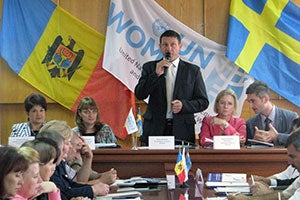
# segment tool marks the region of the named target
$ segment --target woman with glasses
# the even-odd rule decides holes
[[[103,123],[100,119],[100,115],[99,110],[97,104],[93,98],[89,97],[84,97],[80,102],[77,108],[76,114],[75,116],[75,120],[77,127],[73,128],[74,131],[78,134],[82,136],[95,136],[95,143],[117,143],[117,140],[112,130],[108,124]]]

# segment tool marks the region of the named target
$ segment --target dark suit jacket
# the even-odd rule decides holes
[[[179,63],[176,77],[173,95],[173,100],[177,99],[181,101],[183,105],[181,112],[177,114],[173,114],[173,134],[177,140],[181,140],[188,141],[195,144],[195,131],[194,126],[195,124],[194,113],[200,112],[206,109],[209,104],[206,91],[201,72],[199,67],[190,63],[180,60]],[[143,65],[142,75],[138,83],[135,88],[135,94],[138,100],[146,99],[149,95],[149,100],[146,112],[143,116],[144,117],[143,130],[143,134],[141,137],[141,141],[148,144],[148,136],[162,136],[165,128],[167,107],[165,78],[164,74],[158,77],[155,71],[157,61],[151,61]]]
[[[81,196],[86,197],[93,199],[94,196],[93,191],[91,185],[77,183],[70,179],[68,177],[66,170],[66,165],[65,161],[61,161],[61,162],[58,166],[57,165],[54,174],[51,176],[50,180],[55,183],[58,188],[60,189],[61,193],[61,199],[64,200],[68,200],[72,198],[73,197],[77,197]]]
[[[272,121],[272,124],[279,134],[277,141],[276,140],[275,145],[285,145],[286,142],[289,135],[292,130],[292,121],[296,118],[298,117],[297,113],[287,110],[282,109],[277,107],[275,107],[275,119],[273,123]],[[248,120],[247,120],[246,124],[247,134],[247,139],[253,139],[255,132],[255,128],[253,127],[257,126],[261,131],[263,129],[263,125],[262,123],[260,114],[258,114],[253,117]]]

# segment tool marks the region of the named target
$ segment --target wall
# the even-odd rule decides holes
[[[172,15],[179,20],[197,32],[218,43],[226,45],[228,18],[230,0],[158,0],[156,1]],[[23,107],[23,101],[28,94],[38,91],[16,75],[7,65],[5,61],[0,58],[0,80],[2,80],[0,86],[0,133],[1,137],[0,143],[6,144],[11,131],[12,124],[19,122],[23,122],[27,120],[26,114]],[[89,25],[96,30],[105,35],[106,31],[106,24],[110,1],[108,0],[87,0],[83,1],[65,0],[55,0],[62,7],[81,20]],[[75,126],[74,121],[74,115],[75,114],[48,98],[47,99],[48,103],[47,120],[55,119],[64,120],[68,122],[71,127]],[[272,93],[272,99],[274,103],[280,107],[296,111],[300,114],[300,108],[292,104],[275,93]],[[247,119],[255,114],[249,107],[247,102],[243,106],[242,117]],[[131,138],[129,137],[124,141],[118,141],[122,146],[131,145]],[[142,101],[138,101],[136,105],[141,106],[142,114],[145,110],[145,105]],[[300,5],[300,0],[293,1]],[[0,0],[0,6],[4,1]],[[2,14],[2,7],[1,5],[0,12]]]

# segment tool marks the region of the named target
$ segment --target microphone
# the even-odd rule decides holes
[[[165,56],[165,59],[169,61],[171,61],[171,56],[170,52],[167,52]],[[166,78],[168,67],[164,67],[164,75]]]
[[[175,139],[175,147],[178,148],[182,147],[183,146],[188,146],[189,143],[189,147],[190,149],[198,147],[200,145],[195,144],[195,143],[184,140],[179,139]]]

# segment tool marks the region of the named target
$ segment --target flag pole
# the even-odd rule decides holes
[[[132,150],[138,150],[137,143],[137,135],[138,131],[135,132],[131,134],[132,136]]]
[[[182,159],[184,164],[183,164],[184,166],[183,167],[184,169],[185,179],[181,185],[180,184],[180,188],[189,188],[189,185],[187,184],[188,178],[188,174],[186,174],[186,167],[187,169],[186,160],[186,147],[184,146],[184,142],[182,142],[182,149],[183,147],[182,155]]]

